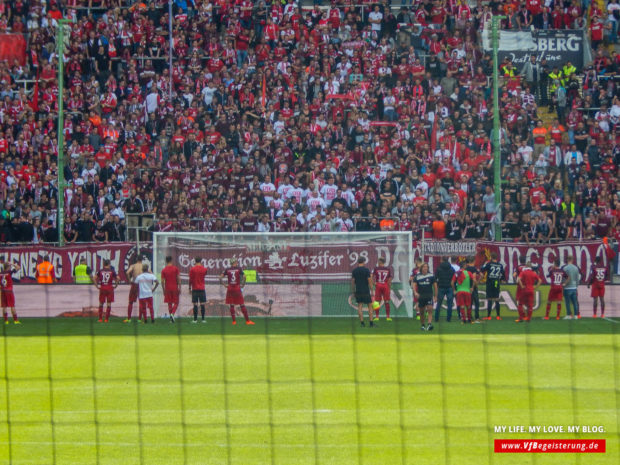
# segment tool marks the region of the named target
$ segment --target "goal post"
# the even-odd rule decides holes
[[[188,274],[195,258],[199,258],[208,270],[206,280],[207,316],[226,316],[230,313],[225,303],[225,289],[219,285],[219,276],[229,266],[231,258],[236,258],[246,274],[245,299],[249,314],[255,317],[285,317],[356,316],[356,305],[350,294],[351,272],[360,257],[366,258],[368,267],[372,270],[377,264],[378,259],[382,257],[393,272],[391,296],[391,314],[396,317],[411,317],[413,313],[412,291],[408,283],[409,274],[413,266],[412,237],[410,232],[380,232],[298,233],[214,233],[156,232],[153,239],[153,271],[158,277],[165,264],[165,256],[171,256],[174,264],[180,269],[182,288],[178,316],[190,316],[191,304],[188,292]],[[155,300],[159,315],[168,313],[162,302],[160,290]]]

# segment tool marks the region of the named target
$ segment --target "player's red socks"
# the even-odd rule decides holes
[[[149,309],[151,320],[153,323],[154,321],[154,308],[151,306]],[[146,311],[145,313],[145,318],[146,316]]]
[[[559,319],[560,318],[561,310],[561,303],[558,303],[557,306],[557,310],[556,319]]]
[[[598,301],[596,297],[593,303],[593,317],[595,318],[597,317],[597,313]],[[605,308],[605,302],[603,301],[601,301],[601,318],[605,317],[604,316]]]
[[[98,318],[100,322],[103,318],[103,305],[100,305],[98,311]]]
[[[131,320],[132,317],[133,303],[129,303],[128,305],[127,312],[128,316],[127,317],[128,320]],[[140,316],[140,313],[139,314]]]
[[[519,303],[518,306],[517,311],[518,309],[519,320],[523,320],[525,318],[523,310],[523,305]]]
[[[548,319],[551,307],[551,304],[549,303],[547,303],[546,307],[545,318]]]
[[[229,309],[233,324],[234,323],[236,323],[236,316],[235,312],[234,305],[230,305]],[[246,319],[247,321],[247,318]]]
[[[389,302],[385,302],[386,318],[390,318],[390,306]],[[379,312],[377,310],[377,317]]]
[[[249,321],[249,317],[247,309],[245,306],[246,305],[241,305],[240,307],[246,322]]]
[[[105,320],[108,321],[111,313],[111,306],[107,306]]]

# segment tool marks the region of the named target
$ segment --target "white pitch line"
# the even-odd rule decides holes
[[[613,323],[618,324],[618,321],[616,321],[608,317],[604,317],[603,319],[609,321]]]

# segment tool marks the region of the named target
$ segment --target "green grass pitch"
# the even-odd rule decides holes
[[[619,324],[606,320],[539,321],[518,325],[508,319],[476,325],[439,324],[435,333],[421,333],[417,320],[380,321],[378,328],[360,328],[354,318],[318,318],[314,319],[258,319],[255,327],[232,326],[229,319],[209,319],[207,324],[192,325],[186,319],[175,325],[159,319],[155,325],[124,325],[117,319],[106,325],[83,319],[25,320],[23,326],[3,325],[0,352],[0,464],[201,464],[274,464],[453,465],[482,464],[619,464],[620,349]],[[493,454],[494,438],[581,438],[607,439],[606,454]],[[602,425],[606,432],[594,434],[495,434],[494,425]]]

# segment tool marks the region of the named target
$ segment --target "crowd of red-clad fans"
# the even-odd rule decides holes
[[[341,0],[303,10],[296,0],[175,0],[173,6],[173,70],[169,70],[168,2],[164,0],[137,2],[118,0],[0,0],[0,31],[24,34],[28,43],[26,64],[0,63],[0,242],[52,242],[57,240],[57,121],[58,101],[56,19],[74,19],[66,31],[64,116],[66,224],[62,233],[67,241],[123,241],[130,214],[152,214],[158,231],[331,231],[396,229],[452,240],[489,237],[501,226],[503,239],[535,242],[620,236],[617,166],[620,153],[616,129],[620,111],[615,75],[620,60],[606,48],[617,36],[618,0],[612,0],[604,16],[594,2],[529,0],[522,2],[415,1],[410,5]],[[543,62],[532,68],[502,64],[503,83],[500,91],[503,196],[501,206],[495,202],[491,135],[493,108],[488,77],[492,74],[492,58],[482,51],[480,33],[494,12],[506,15],[502,28],[580,28],[589,20],[596,61],[584,70],[552,70]],[[559,115],[551,126],[538,121],[543,105]]]

